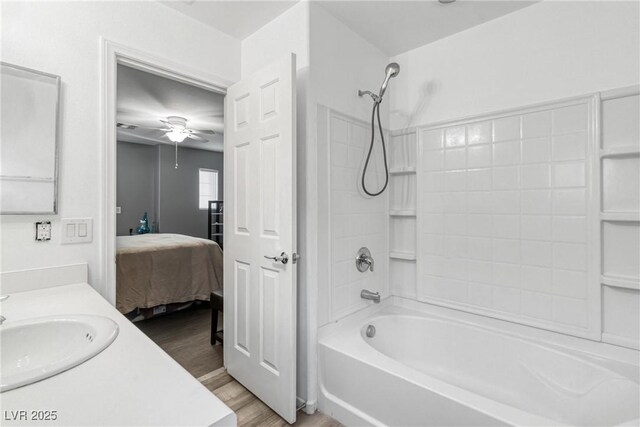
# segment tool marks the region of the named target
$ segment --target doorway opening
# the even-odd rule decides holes
[[[223,283],[222,229],[224,166],[223,145],[224,123],[224,94],[124,65],[117,64],[116,116],[116,308],[128,318],[196,378],[222,368],[222,324],[220,306],[212,307],[210,301],[221,300]]]
[[[142,328],[161,347],[197,378],[223,366],[222,345],[211,341],[212,312],[209,306],[212,286],[222,289],[222,272],[217,275],[210,264],[223,264],[221,242],[212,241],[208,223],[209,208],[201,209],[203,199],[223,200],[224,165],[222,156],[224,125],[224,98],[229,81],[176,62],[103,39],[102,44],[102,116],[104,142],[102,157],[102,260],[103,296],[138,325],[150,319]],[[124,251],[138,252],[142,241],[133,238],[148,239],[151,247],[157,246],[159,237],[175,241],[177,246],[183,246],[194,239],[209,242],[199,256],[203,257],[207,277],[194,282],[190,295],[181,290],[179,267],[173,276],[159,277],[173,286],[162,288],[148,286],[143,304],[126,296],[119,295],[117,279],[119,273],[128,280],[137,274],[150,278],[146,283],[158,283],[158,277],[151,277],[155,272],[136,267],[127,271],[125,263],[116,262],[123,245],[117,243],[120,236],[132,243]],[[175,267],[189,265],[184,252],[169,250],[163,253],[155,252],[156,264],[171,264]],[[182,347],[191,348],[189,353],[177,351]],[[215,154],[220,158],[217,162],[210,158]]]

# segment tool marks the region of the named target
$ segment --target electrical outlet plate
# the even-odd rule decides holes
[[[35,241],[47,241],[51,240],[51,221],[41,221],[35,223],[36,229]]]

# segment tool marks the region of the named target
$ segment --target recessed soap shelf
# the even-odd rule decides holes
[[[415,261],[416,259],[416,255],[415,253],[403,252],[397,252],[394,251],[390,252],[389,257],[392,259],[397,259],[411,261]]]
[[[392,175],[396,175],[415,174],[416,172],[416,168],[414,167],[395,167],[389,169],[389,173]]]
[[[389,211],[389,215],[393,217],[415,217],[416,215],[416,210],[414,209],[393,209]]]

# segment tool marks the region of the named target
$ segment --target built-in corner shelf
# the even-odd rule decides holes
[[[390,177],[389,181],[388,222],[389,237],[388,242],[389,257],[388,262],[389,276],[389,290],[392,295],[403,296],[410,298],[416,298],[417,292],[417,203],[417,182],[418,176],[416,163],[418,159],[417,152],[417,130],[413,128],[394,132],[390,141],[389,150],[391,166],[389,170]]]
[[[411,261],[415,261],[416,259],[416,254],[414,253],[401,252],[391,251],[389,255],[390,259],[397,259]]]
[[[602,221],[617,222],[640,222],[640,214],[635,212],[601,212],[600,216]]]
[[[638,290],[640,290],[640,281],[632,278],[620,277],[615,277],[603,275],[601,277],[601,283],[608,286]]]
[[[627,145],[623,146],[606,149],[600,149],[600,155],[602,158],[623,157],[640,156],[640,150],[638,145]]]
[[[393,217],[415,217],[416,215],[416,210],[414,209],[392,209],[389,211],[389,215]]]
[[[392,175],[397,175],[414,174],[416,173],[416,169],[417,168],[408,166],[406,167],[400,167],[390,168],[388,172]]]

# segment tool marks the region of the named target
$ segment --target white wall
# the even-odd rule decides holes
[[[410,125],[418,125],[467,116],[635,84],[639,81],[640,48],[637,41],[640,28],[640,3],[601,1],[577,2],[545,1],[476,27],[392,58],[403,68],[391,92],[392,114],[392,130],[407,127],[409,119],[413,115]]]
[[[241,58],[241,71],[244,78],[275,60],[292,52],[296,54],[297,70],[306,69],[309,65],[309,3],[302,1],[295,5],[242,41]]]
[[[100,36],[159,57],[167,58],[230,81],[236,81],[240,75],[240,42],[233,38],[156,2],[25,2],[2,2],[2,60],[8,62],[62,76],[62,102],[60,158],[59,214],[51,217],[35,216],[2,216],[2,257],[0,270],[4,271],[85,262],[89,263],[89,282],[104,295],[105,278],[101,276],[101,254],[100,227],[101,180],[104,172],[100,170],[102,146],[100,107]],[[60,217],[94,217],[94,241],[89,244],[60,246]],[[53,236],[51,242],[34,242],[34,222],[41,219],[50,219],[53,223]]]
[[[317,4],[311,3],[311,44],[310,49],[312,77],[311,89],[314,102],[359,119],[369,121],[371,114],[371,98],[359,98],[356,92],[360,89],[373,91],[377,93],[385,75],[385,68],[389,61],[388,56],[360,36]],[[382,103],[381,116],[387,129],[388,127],[388,100]],[[395,79],[390,84],[389,92],[398,90]]]

